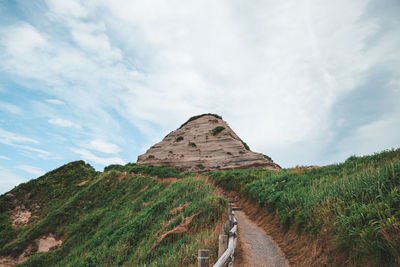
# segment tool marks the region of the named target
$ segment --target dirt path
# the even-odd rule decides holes
[[[214,185],[218,193],[228,199],[234,211],[234,215],[237,220],[238,230],[238,243],[235,252],[235,257],[234,266],[242,267],[290,267],[289,261],[286,259],[284,254],[281,250],[278,245],[270,236],[266,234],[264,230],[251,220],[241,208],[241,200],[236,192],[229,192],[213,184],[211,180],[206,179],[206,182]]]
[[[282,267],[286,266],[284,257],[280,254],[279,250],[276,245],[269,236],[265,234],[265,232],[249,219],[243,211],[237,210],[235,212],[235,216],[238,222],[239,238],[239,242],[241,242],[242,256],[243,263],[236,264],[242,266],[267,267]]]

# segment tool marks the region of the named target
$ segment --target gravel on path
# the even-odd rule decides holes
[[[259,227],[252,221],[248,218],[246,214],[242,211],[235,211],[235,216],[238,222],[239,239],[238,239],[242,246],[242,254],[244,265],[240,266],[259,267],[286,267],[285,258],[280,254],[278,249],[275,244],[269,236]]]

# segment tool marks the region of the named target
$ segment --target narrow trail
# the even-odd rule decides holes
[[[288,267],[287,261],[280,251],[276,243],[272,239],[272,238],[265,233],[263,229],[257,226],[256,223],[249,219],[245,212],[240,209],[238,201],[232,200],[232,204],[238,224],[238,238],[240,254],[238,261],[234,263],[236,266],[257,267]]]
[[[250,220],[244,212],[237,210],[235,212],[235,216],[238,222],[239,238],[239,242],[241,242],[242,254],[243,262],[243,266],[282,267],[286,266],[285,264],[285,260],[280,254],[278,249],[270,237],[260,228],[256,224]]]

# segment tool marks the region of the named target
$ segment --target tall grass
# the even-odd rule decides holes
[[[192,266],[196,261],[196,251],[205,244],[212,248],[218,241],[210,230],[216,225],[227,205],[226,200],[216,195],[212,186],[194,178],[181,179],[175,182],[160,182],[151,177],[130,175],[114,169],[103,173],[96,172],[81,162],[67,165],[41,178],[15,188],[12,192],[20,202],[24,199],[29,192],[38,192],[30,195],[32,201],[46,199],[42,203],[45,213],[38,211],[39,220],[30,222],[25,228],[11,229],[6,210],[0,210],[0,255],[19,255],[40,236],[53,233],[64,241],[62,247],[50,252],[36,254],[20,266],[174,266]],[[198,213],[190,225],[187,233],[167,236],[159,245],[153,248],[159,231],[164,232],[172,229],[180,223],[181,219]],[[177,215],[172,214],[171,210],[185,203],[191,203]],[[83,180],[90,180],[84,187],[76,186]],[[10,205],[3,195],[0,200]],[[50,194],[52,199],[42,195]]]
[[[328,231],[334,238],[337,248],[348,252],[351,263],[360,266],[371,264],[378,266],[398,266],[400,257],[400,150],[396,149],[369,156],[361,157],[352,156],[346,162],[319,168],[313,168],[299,167],[278,172],[259,170],[222,171],[208,174],[218,184],[228,189],[240,191],[249,198],[263,206],[267,207],[278,219],[284,230],[293,227],[299,232],[303,232],[315,235],[322,231]]]

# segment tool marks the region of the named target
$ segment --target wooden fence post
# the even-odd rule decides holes
[[[230,229],[232,226],[231,224],[233,220],[232,216],[233,218],[232,211],[232,204],[229,204],[228,211],[228,218],[230,225]]]
[[[218,258],[220,258],[227,248],[228,246],[228,235],[226,234],[223,234],[219,235],[219,241],[218,254]]]
[[[209,267],[209,250],[198,250],[198,267]]]

